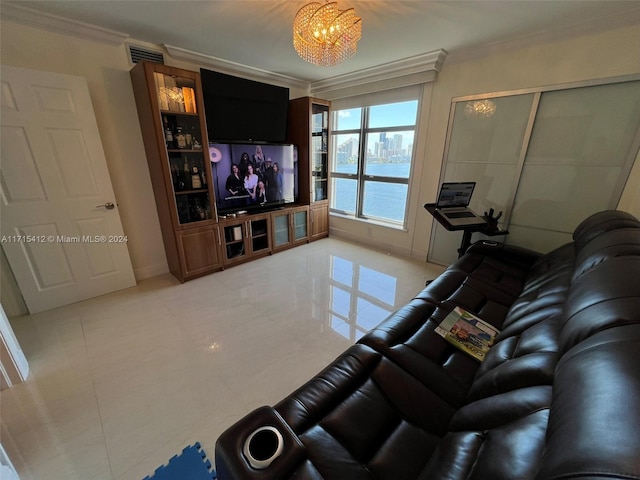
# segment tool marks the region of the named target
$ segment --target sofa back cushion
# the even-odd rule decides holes
[[[576,263],[573,278],[575,280],[594,267],[610,258],[625,256],[640,256],[640,228],[621,228],[603,233],[593,239],[582,247],[577,253],[576,258]]]
[[[573,238],[578,252],[585,245],[599,235],[605,232],[622,228],[640,228],[640,222],[632,215],[626,212],[615,210],[606,210],[594,214],[588,217],[577,226],[573,234]]]
[[[640,324],[612,328],[596,334],[567,352],[558,364],[553,390],[545,450],[537,478],[541,480],[566,479],[581,479],[640,478],[640,408],[640,377],[637,372],[640,361]]]
[[[565,305],[561,331],[559,352],[560,356],[576,345],[593,335],[603,330],[629,324],[640,324],[640,256],[622,256],[609,259],[595,266],[578,278],[572,283],[567,301]]]

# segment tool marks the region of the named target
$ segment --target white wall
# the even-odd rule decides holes
[[[332,231],[386,249],[425,259],[431,230],[431,218],[421,206],[435,198],[439,179],[451,97],[571,82],[636,73],[640,73],[640,58],[637,47],[640,43],[640,25],[608,31],[538,43],[533,38],[516,48],[493,48],[450,55],[431,90],[427,87],[420,119],[414,180],[410,193],[409,225],[406,232],[333,217],[330,222]],[[0,35],[0,63],[23,67],[84,76],[88,82],[125,233],[129,239],[129,249],[136,277],[142,279],[168,271],[129,74],[130,67],[125,43],[114,47],[2,20]],[[636,163],[619,207],[640,217],[640,161]],[[166,55],[166,63],[196,71],[200,66],[176,61]],[[291,90],[291,98],[302,96],[305,92]]]

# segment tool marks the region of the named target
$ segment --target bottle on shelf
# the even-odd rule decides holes
[[[179,190],[180,174],[178,167],[175,163],[171,163],[171,171],[172,183],[174,187],[174,191],[175,191]]]
[[[166,116],[163,116],[163,124],[165,139],[165,143],[168,149],[169,148],[174,148],[174,139],[173,132]]]
[[[192,149],[193,142],[193,138],[192,134],[190,130],[186,129],[185,132],[186,149]]]
[[[202,187],[202,179],[199,168],[198,167],[194,162],[191,167],[191,185],[192,189],[201,189]]]
[[[192,149],[195,150],[201,150],[202,148],[202,144],[198,141],[198,137],[199,131],[197,130],[195,126],[194,125],[191,129],[192,143]]]
[[[191,181],[191,171],[188,160],[187,156],[185,154],[184,158],[183,171],[183,180],[185,185],[185,189],[189,190],[192,188]]]
[[[178,149],[186,149],[187,147],[186,139],[182,126],[177,126],[176,129],[175,142]]]
[[[193,217],[199,220],[206,220],[207,218],[207,211],[200,205],[200,201],[196,197],[194,204],[194,215]]]

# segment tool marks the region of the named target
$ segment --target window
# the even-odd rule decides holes
[[[400,102],[334,110],[332,127],[331,170],[332,183],[330,205],[332,211],[358,218],[375,220],[401,225],[405,225],[409,181],[413,157],[413,150],[418,108],[418,100],[414,99]]]

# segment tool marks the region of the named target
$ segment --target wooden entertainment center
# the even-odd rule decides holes
[[[174,276],[182,282],[311,241],[328,236],[328,159],[330,102],[308,97],[291,100],[289,104],[287,141],[298,147],[298,197],[296,203],[257,213],[217,215],[200,77],[200,73],[143,61],[136,65],[130,72],[169,269]]]

